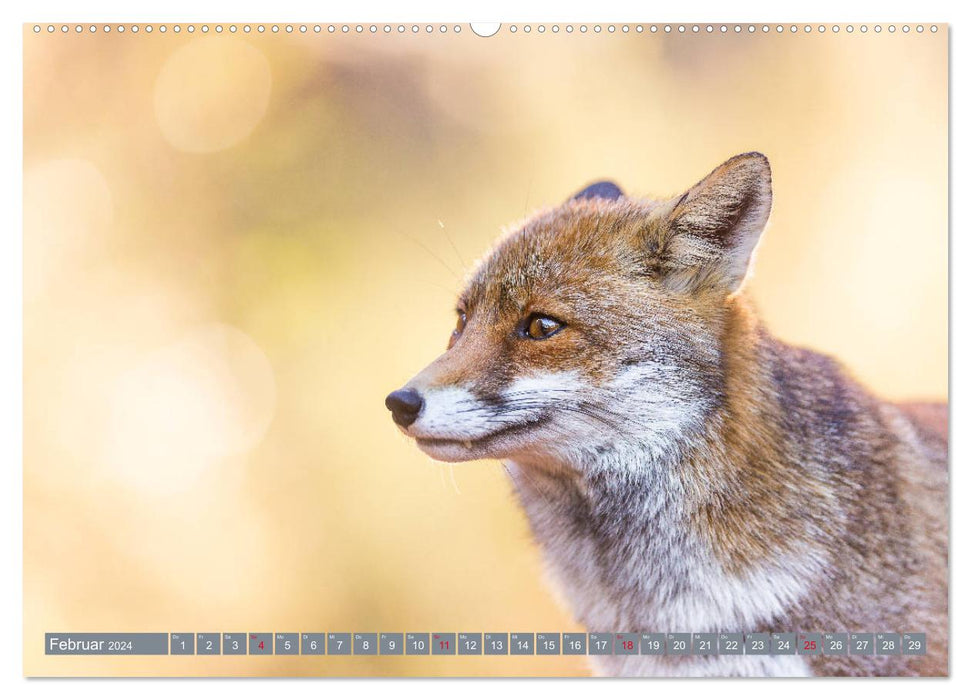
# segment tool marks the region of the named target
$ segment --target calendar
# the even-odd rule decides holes
[[[45,638],[45,655],[237,655],[263,656],[278,655],[325,656],[444,656],[627,655],[842,655],[922,655],[926,653],[926,633],[669,633],[566,633],[502,632],[479,633],[431,632],[384,633],[295,632],[285,633],[46,633]]]
[[[11,44],[24,63],[9,96],[22,158],[10,236],[8,294],[15,310],[11,385],[24,387],[9,424],[23,461],[23,520],[23,676],[213,677],[938,676],[950,674],[949,561],[949,437],[951,257],[951,81],[971,72],[950,69],[954,34],[944,13],[915,4],[925,18],[829,19],[816,7],[796,23],[737,9],[738,16],[643,17],[652,7],[558,9],[561,15],[471,20],[500,10],[413,11],[408,4],[327,18],[328,7],[218,17],[131,6],[116,18],[79,2],[67,17],[27,2]]]

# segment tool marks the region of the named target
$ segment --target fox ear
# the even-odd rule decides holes
[[[661,234],[666,282],[682,291],[694,291],[714,288],[729,294],[738,290],[746,275],[755,248],[768,219],[771,207],[771,174],[768,159],[760,153],[752,152],[735,156],[718,167],[679,198],[670,202],[665,229]]]
[[[591,184],[571,197],[570,201],[599,198],[609,200],[614,200],[623,196],[623,192],[615,183],[608,181],[602,181]]]

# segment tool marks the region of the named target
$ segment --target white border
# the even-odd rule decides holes
[[[233,698],[308,697],[369,691],[403,697],[488,697],[513,692],[554,694],[565,699],[594,693],[705,695],[737,693],[758,697],[816,698],[819,694],[875,692],[889,699],[927,692],[946,696],[967,695],[968,656],[961,632],[970,629],[958,582],[967,582],[967,555],[961,551],[968,524],[967,511],[958,506],[965,503],[967,455],[962,428],[968,427],[963,400],[969,389],[963,364],[953,363],[951,384],[952,430],[952,537],[951,681],[906,680],[842,681],[838,680],[784,681],[579,681],[514,680],[498,681],[412,680],[205,680],[25,681],[22,677],[22,460],[21,348],[22,344],[21,259],[22,111],[22,22],[210,22],[228,19],[255,22],[467,22],[471,20],[514,22],[687,23],[731,22],[856,23],[951,23],[952,126],[959,126],[966,109],[968,62],[962,39],[965,27],[958,3],[929,0],[907,3],[895,1],[853,6],[843,0],[822,0],[800,4],[762,1],[672,3],[572,0],[526,5],[520,0],[465,3],[426,0],[394,3],[388,0],[333,5],[282,0],[202,5],[199,1],[175,0],[155,4],[97,0],[80,3],[63,1],[33,2],[14,9],[4,8],[2,89],[4,100],[3,195],[6,200],[0,285],[3,329],[0,422],[4,456],[2,566],[5,640],[0,687],[5,697],[125,697],[134,693],[145,698],[233,693]],[[969,198],[952,197],[951,271],[960,271],[968,256],[960,234]],[[952,194],[959,191],[969,161],[966,143],[957,127],[952,134]],[[966,309],[971,281],[953,274],[951,309]],[[967,347],[967,323],[952,324],[952,348]],[[880,686],[865,689],[859,683],[874,682]]]

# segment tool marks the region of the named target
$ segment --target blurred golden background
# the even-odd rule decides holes
[[[484,40],[463,27],[461,34],[258,34],[24,33],[24,654],[27,675],[556,675],[589,673],[582,657],[44,657],[44,631],[285,632],[326,631],[567,631],[580,629],[544,583],[540,558],[499,464],[440,465],[423,456],[391,423],[382,399],[442,351],[454,321],[452,307],[464,273],[504,225],[540,206],[557,203],[594,178],[610,177],[631,193],[674,195],[735,153],[761,149],[773,162],[775,207],[750,289],[770,328],[783,338],[837,355],[868,385],[886,397],[948,398],[947,33],[763,34],[501,33]]]

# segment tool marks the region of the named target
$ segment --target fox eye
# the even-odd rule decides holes
[[[457,316],[456,325],[449,339],[448,347],[451,348],[463,332],[467,322],[467,317],[465,311],[458,311]]]
[[[540,340],[548,338],[561,330],[566,325],[561,322],[550,317],[538,314],[535,314],[526,319],[523,329],[523,334],[528,338],[535,340]]]

